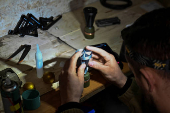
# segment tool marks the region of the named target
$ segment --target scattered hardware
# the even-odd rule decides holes
[[[20,19],[17,24],[15,28],[13,29],[15,30],[10,30],[8,31],[8,35],[15,35],[20,34],[20,37],[25,37],[23,36],[28,35],[38,37],[38,34],[37,29],[39,28],[43,30],[47,30],[58,21],[62,18],[62,15],[58,15],[55,19],[55,21],[53,16],[52,16],[49,18],[47,18],[39,17],[39,20],[33,15],[29,13],[28,12],[27,16],[23,15],[21,15]]]
[[[10,60],[15,56],[21,51],[24,49],[25,49],[20,58],[18,62],[18,64],[21,63],[30,50],[31,49],[31,45],[28,45],[24,44],[26,45],[22,45],[19,47],[20,48],[16,50],[7,60],[9,61]]]

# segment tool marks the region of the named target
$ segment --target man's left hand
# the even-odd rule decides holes
[[[76,71],[76,66],[78,58],[81,56],[81,51],[76,53],[65,63],[65,65],[59,77],[60,96],[61,98],[61,105],[62,105],[68,102],[79,102],[84,88],[84,70],[86,66],[87,65],[83,64],[78,68],[77,74]]]

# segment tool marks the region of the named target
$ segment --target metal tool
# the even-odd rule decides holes
[[[31,49],[31,45],[28,45],[24,44],[26,45],[21,45],[18,50],[15,51],[7,60],[9,61],[10,60],[20,52],[24,49],[25,49],[20,58],[18,62],[18,64],[21,63],[26,56],[30,50]]]

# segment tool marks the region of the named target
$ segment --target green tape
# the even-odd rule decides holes
[[[88,71],[84,76],[84,88],[88,87],[90,84],[90,73]]]
[[[95,28],[93,27],[85,27],[85,33],[84,31],[85,38],[89,39],[93,39],[94,37],[95,32]]]

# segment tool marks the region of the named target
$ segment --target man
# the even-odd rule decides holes
[[[166,113],[170,113],[170,58],[170,8],[162,8],[145,14],[135,21],[133,25],[129,27],[124,29],[121,33],[126,47],[126,58],[128,62],[130,68],[134,74],[135,79],[131,78],[127,78],[122,72],[113,56],[105,51],[98,48],[87,46],[86,49],[93,52],[92,59],[88,65],[93,68],[99,70],[105,78],[119,88],[124,90],[119,99],[121,100],[128,106],[132,113],[150,113],[155,112]],[[80,98],[83,91],[84,77],[84,72],[85,64],[83,64],[78,68],[78,72],[76,74],[76,63],[78,58],[81,54],[81,52],[76,52],[66,64],[60,76],[60,84],[61,102],[62,106],[59,107],[59,112],[68,113],[74,112],[75,113],[83,113],[83,110],[81,110],[81,106],[79,103]]]

